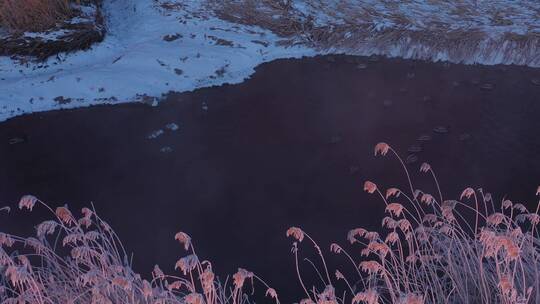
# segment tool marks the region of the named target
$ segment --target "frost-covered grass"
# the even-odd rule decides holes
[[[43,31],[53,26],[59,21],[68,17],[71,13],[70,0],[0,0],[0,26],[16,31]]]
[[[443,198],[436,176],[428,163],[421,164],[420,171],[433,177],[435,195],[416,189],[401,158],[388,144],[380,143],[375,148],[375,155],[391,153],[402,164],[409,182],[407,189],[389,188],[384,191],[371,181],[365,181],[364,190],[379,197],[384,202],[387,215],[382,220],[382,231],[371,231],[361,228],[352,229],[347,236],[351,244],[359,244],[362,249],[358,256],[349,254],[338,244],[330,244],[330,251],[343,257],[353,271],[348,272],[352,276],[345,276],[343,269],[338,269],[331,275],[319,246],[308,234],[298,227],[291,227],[286,234],[294,238],[293,249],[296,259],[298,277],[305,292],[302,303],[406,303],[410,304],[431,303],[538,303],[540,299],[540,238],[538,228],[540,221],[539,204],[532,213],[522,204],[503,199],[500,203],[494,201],[491,194],[469,188],[464,190],[459,200],[450,200]],[[298,261],[299,245],[314,246],[320,257],[318,269],[320,283],[313,287],[304,283]],[[345,290],[341,291],[334,287],[338,281],[345,282]],[[540,194],[540,186],[536,194]]]
[[[20,209],[47,208],[51,213],[54,219],[44,221],[36,227],[36,237],[21,237],[0,232],[0,303],[7,304],[25,303],[40,304],[50,303],[135,304],[149,303],[154,304],[178,303],[187,304],[238,304],[247,302],[247,296],[243,291],[256,282],[263,287],[267,295],[279,303],[276,292],[254,273],[240,268],[232,277],[231,281],[227,279],[222,285],[212,270],[212,263],[199,259],[190,237],[182,232],[176,233],[175,238],[180,243],[179,252],[184,251],[188,253],[176,262],[177,274],[166,274],[156,265],[153,271],[151,280],[144,279],[132,269],[122,243],[112,228],[92,210],[87,208],[82,208],[82,216],[77,217],[66,207],[59,207],[54,210],[34,196],[26,195],[19,201]],[[9,212],[9,208],[3,207],[0,212]]]
[[[388,144],[380,143],[375,148],[375,154],[391,155],[397,158],[405,170],[408,181],[407,189],[389,188],[385,191],[371,181],[364,182],[364,191],[379,197],[385,204],[388,215],[382,218],[382,229],[376,232],[356,227],[348,233],[347,240],[362,247],[358,254],[350,254],[341,246],[335,243],[330,245],[329,251],[344,259],[344,267],[331,271],[327,265],[328,255],[308,233],[297,227],[291,227],[286,234],[294,239],[293,248],[298,278],[305,293],[297,296],[301,304],[376,303],[537,303],[540,299],[540,265],[539,206],[532,213],[522,204],[505,199],[496,204],[491,194],[469,188],[464,190],[458,201],[443,198],[435,173],[429,164],[423,163],[419,169],[433,179],[434,195],[416,189],[402,160]],[[153,303],[224,304],[249,303],[249,295],[244,292],[249,285],[255,285],[257,291],[278,303],[278,293],[254,273],[241,268],[232,276],[232,280],[219,281],[213,272],[211,262],[200,260],[189,234],[178,232],[174,238],[180,243],[179,250],[187,252],[176,264],[177,274],[167,275],[156,266],[150,280],[145,280],[131,268],[124,247],[112,228],[91,209],[83,208],[81,217],[77,217],[65,207],[53,209],[33,196],[24,196],[19,203],[19,209],[47,208],[54,218],[36,226],[36,237],[20,237],[0,232],[0,303]],[[305,276],[298,259],[304,246],[313,247],[320,259],[316,261],[307,260],[317,271],[315,281]],[[0,212],[9,212],[9,208],[3,207]]]
[[[316,0],[312,1],[296,0],[273,1],[265,0],[207,0],[221,18],[235,22],[261,26],[289,39],[291,43],[303,43],[324,52],[339,52],[358,55],[369,55],[373,54],[438,61],[442,60],[460,63],[501,64],[513,64],[535,66],[540,66],[540,5],[539,1],[523,0],[514,1],[500,0],[421,1],[410,0],[392,1],[368,0],[364,1],[348,0],[343,1],[327,0]]]

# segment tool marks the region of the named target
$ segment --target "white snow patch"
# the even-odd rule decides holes
[[[165,146],[161,148],[160,151],[160,152],[165,153],[169,153],[173,152],[173,149],[172,148],[168,146]]]
[[[179,128],[178,124],[174,123],[170,123],[166,125],[166,128],[171,131],[175,131],[179,130]]]
[[[324,53],[340,52],[359,55],[379,54],[409,58],[427,58],[433,60],[453,60],[452,54],[443,49],[434,52],[423,45],[408,45],[407,41],[381,49],[376,42],[367,44],[361,49],[343,52],[340,48],[317,51],[303,46],[285,47],[277,43],[281,39],[269,31],[256,27],[234,24],[220,19],[208,12],[203,0],[168,0],[174,9],[164,9],[158,6],[166,0],[105,0],[104,11],[110,13],[107,17],[108,33],[104,41],[88,51],[61,56],[62,60],[51,59],[44,64],[32,63],[20,63],[7,57],[0,57],[0,121],[26,113],[103,104],[113,104],[142,101],[156,105],[161,95],[170,91],[187,91],[209,86],[241,82],[252,74],[256,65],[280,58],[296,58]],[[350,21],[344,12],[364,10],[371,19],[360,21],[371,24],[374,33],[401,26],[406,30],[420,31],[446,25],[450,30],[466,29],[488,33],[492,39],[508,34],[540,35],[540,2],[528,0],[485,0],[441,1],[414,0],[398,1],[364,0],[336,0],[314,1],[298,0],[293,2],[297,10],[314,17],[314,23],[320,25],[340,26]],[[500,53],[488,52],[490,45],[483,43],[478,46],[480,56],[469,58],[465,63],[495,64],[500,63],[528,64],[540,61],[540,55],[524,63],[504,54],[504,44]],[[355,40],[354,34],[348,31],[343,33],[343,38]],[[475,18],[464,18],[462,11],[467,8]],[[320,9],[313,3],[322,3],[327,9]],[[209,106],[204,102],[201,107],[207,112]],[[529,46],[534,52],[538,46]]]
[[[187,91],[209,86],[241,82],[252,74],[256,65],[279,58],[295,58],[315,55],[315,51],[304,47],[284,47],[276,45],[279,37],[260,28],[233,24],[210,15],[199,0],[182,1],[183,8],[179,10],[165,10],[157,6],[158,1],[140,0],[105,0],[104,11],[110,13],[107,17],[108,32],[105,40],[88,51],[62,55],[62,61],[52,58],[45,63],[22,63],[7,57],[0,57],[0,122],[22,114],[49,110],[82,107],[99,104],[114,104],[144,100],[148,97],[158,97],[169,91]],[[263,41],[268,43],[267,47],[253,41]]]
[[[147,137],[149,139],[155,139],[164,134],[164,131],[161,129],[157,130],[156,130],[150,133]]]

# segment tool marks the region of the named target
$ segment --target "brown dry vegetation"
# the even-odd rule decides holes
[[[58,22],[67,18],[71,15],[71,11],[70,2],[75,2],[68,0],[0,0],[0,25],[12,31],[43,31],[49,29]]]
[[[413,17],[404,13],[397,7],[399,2],[380,1],[380,5],[385,6],[386,12],[375,8],[366,1],[332,1],[316,0],[307,2],[313,11],[320,12],[328,18],[323,22],[317,22],[316,17],[294,7],[291,0],[274,1],[270,0],[207,0],[208,4],[220,18],[231,22],[259,26],[269,30],[282,37],[284,45],[303,44],[324,51],[337,50],[359,55],[369,55],[375,52],[380,54],[409,57],[420,59],[432,59],[435,54],[444,53],[452,62],[462,62],[475,57],[503,57],[503,62],[522,64],[538,63],[538,53],[540,49],[540,33],[532,27],[525,35],[509,32],[496,38],[491,37],[490,33],[485,31],[481,22],[473,26],[452,28],[451,20],[478,20],[487,13],[475,6],[473,1],[464,2],[460,5],[453,1],[434,1],[436,9],[448,11],[454,19],[444,20],[432,20],[422,15]],[[512,24],[512,20],[518,20],[521,16],[493,12],[490,26],[498,26]],[[381,20],[393,25],[382,28],[378,27]],[[540,13],[540,8],[529,6],[531,12]],[[425,21],[422,25],[418,24],[417,19]],[[452,11],[448,6],[457,6]]]
[[[93,43],[102,41],[105,35],[104,19],[101,10],[101,0],[0,0],[0,30],[4,29],[8,30],[8,35],[0,38],[0,56],[31,56],[40,61],[63,52],[69,52],[89,49]],[[58,32],[55,38],[33,37],[22,32],[54,32]],[[83,16],[82,11],[76,5],[89,5],[96,8],[92,15]],[[70,22],[72,17],[83,17],[80,22],[74,23]]]

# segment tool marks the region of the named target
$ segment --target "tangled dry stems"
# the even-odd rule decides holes
[[[341,246],[335,243],[330,245],[330,252],[343,257],[349,266],[349,274],[345,275],[342,268],[330,272],[323,250],[309,234],[298,227],[290,227],[285,234],[293,239],[292,252],[295,258],[297,276],[304,293],[301,304],[381,303],[410,304],[437,303],[538,303],[540,299],[540,238],[538,230],[540,203],[533,213],[522,204],[505,199],[497,206],[491,195],[480,189],[466,188],[458,200],[444,200],[434,171],[428,163],[420,165],[420,171],[432,177],[436,191],[435,196],[415,188],[406,166],[395,150],[385,143],[378,143],[375,148],[375,155],[393,155],[401,164],[406,174],[409,189],[405,191],[394,187],[383,190],[373,181],[364,182],[364,191],[379,196],[384,203],[387,216],[382,218],[382,231],[370,231],[363,228],[352,229],[347,236],[349,243],[361,245],[360,255],[351,255]],[[19,208],[31,210],[38,204],[47,209],[54,215],[54,219],[42,222],[37,228],[36,237],[20,237],[0,232],[0,303],[96,303],[137,303],[238,304],[250,302],[244,288],[257,281],[265,287],[267,296],[279,303],[277,292],[252,272],[242,269],[232,276],[231,286],[219,282],[209,261],[201,261],[196,253],[191,237],[182,231],[174,236],[188,254],[178,260],[175,266],[181,275],[167,275],[156,265],[150,281],[144,279],[131,268],[121,241],[108,224],[99,217],[93,209],[83,208],[81,217],[76,218],[66,206],[53,209],[33,196],[24,196],[19,203]],[[318,264],[306,259],[317,272],[320,282],[309,285],[303,276],[299,260],[300,246],[307,244],[314,249],[320,260]],[[9,212],[9,207],[3,207],[0,212]],[[67,257],[62,254],[67,248],[70,253]],[[340,282],[344,289],[339,291]]]
[[[79,0],[75,1],[69,0],[0,0],[0,25],[14,31],[43,31],[48,29],[55,25],[56,23],[69,17],[72,13],[71,2],[76,2],[80,4]]]
[[[362,248],[358,257],[353,257],[337,244],[330,245],[330,251],[345,258],[351,265],[355,276],[347,278],[339,269],[335,271],[335,278],[323,275],[329,273],[324,257],[317,243],[301,228],[291,227],[286,235],[294,238],[293,248],[299,281],[305,292],[305,298],[299,302],[305,304],[320,303],[406,303],[410,304],[431,303],[538,303],[540,299],[540,239],[537,227],[540,222],[539,206],[531,213],[524,205],[505,199],[496,207],[492,196],[481,189],[466,188],[458,200],[444,200],[436,176],[430,165],[424,162],[419,170],[432,176],[437,192],[435,196],[415,188],[405,165],[397,153],[387,143],[379,143],[375,148],[375,155],[386,155],[390,153],[397,158],[404,168],[411,191],[403,191],[397,188],[388,188],[384,193],[374,182],[365,181],[364,191],[378,196],[385,204],[385,210],[388,215],[382,219],[383,235],[378,231],[369,231],[363,228],[352,229],[347,237],[351,244],[359,244]],[[320,258],[321,263],[317,270],[321,279],[319,286],[307,287],[302,277],[298,260],[299,244],[306,239],[314,246]],[[336,281],[343,281],[347,287],[343,292],[336,292]],[[540,194],[540,186],[536,194]]]
[[[88,49],[95,43],[100,42],[105,38],[106,29],[104,17],[101,11],[101,0],[0,0],[0,32],[3,27],[11,29],[6,35],[0,33],[0,56],[11,56],[23,62],[34,60],[43,61],[54,55]],[[30,35],[22,32],[44,32],[48,35]],[[55,34],[47,37],[51,33]]]
[[[274,1],[268,0],[207,0],[208,4],[221,19],[237,23],[259,26],[269,30],[282,37],[281,43],[286,45],[303,44],[322,51],[335,52],[345,52],[356,55],[369,55],[376,54],[428,60],[440,60],[441,53],[443,59],[455,62],[499,61],[505,64],[540,65],[540,27],[529,22],[528,29],[522,32],[516,32],[501,30],[504,26],[513,26],[512,20],[524,20],[524,11],[533,16],[540,14],[540,7],[536,2],[525,3],[521,6],[523,11],[518,12],[513,8],[506,8],[508,2],[484,1],[480,6],[476,0],[454,1],[367,1],[346,0],[342,1],[316,0],[312,1],[297,1],[300,6],[307,6],[308,10],[297,9],[291,0]],[[428,7],[432,10],[422,11],[422,7],[414,6],[404,9],[399,6],[419,2],[419,6]],[[455,26],[459,22],[467,21],[467,25]],[[495,28],[490,33],[485,27]],[[487,22],[483,20],[486,15],[490,15]],[[324,16],[320,21],[318,15]]]
[[[76,218],[67,207],[59,207],[54,210],[35,197],[27,195],[19,201],[19,208],[31,210],[38,204],[47,209],[54,215],[54,219],[45,221],[36,227],[36,237],[21,237],[0,232],[0,303],[5,304],[85,303],[100,304],[134,303],[141,304],[145,303],[160,304],[170,303],[195,304],[238,304],[247,303],[247,297],[244,291],[249,284],[253,285],[255,280],[265,286],[267,296],[272,298],[278,303],[277,293],[255,274],[240,268],[233,278],[230,287],[227,280],[222,285],[212,270],[212,264],[208,261],[201,261],[189,236],[182,232],[177,233],[175,238],[189,254],[177,260],[175,267],[181,275],[166,275],[156,264],[150,281],[144,279],[132,270],[122,243],[111,227],[96,214],[94,210],[83,208],[81,217]],[[69,256],[62,255],[68,249]],[[0,212],[10,210],[3,207]]]

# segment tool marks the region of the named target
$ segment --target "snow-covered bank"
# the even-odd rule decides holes
[[[241,22],[245,0],[215,1],[209,2],[233,4],[229,14],[238,18],[240,23],[226,21],[217,17],[202,0],[104,0],[104,10],[107,14],[108,34],[104,41],[88,51],[60,56],[61,60],[51,59],[43,64],[28,63],[22,64],[6,57],[0,57],[0,121],[22,114],[55,109],[139,101],[155,103],[161,95],[170,91],[186,91],[208,86],[241,82],[252,74],[256,65],[279,58],[293,58],[328,53],[342,53],[360,55],[382,54],[386,56],[485,64],[518,64],[539,67],[540,61],[540,3],[529,0],[507,1],[468,0],[452,2],[416,0],[390,2],[377,0],[359,1],[318,0],[314,1],[293,0],[286,14],[298,35],[287,38],[295,47],[289,47],[271,29],[248,25],[256,22]],[[264,2],[253,0],[254,8],[267,17],[267,24],[276,23],[283,28],[287,26],[275,11],[265,11]]]
[[[268,31],[255,27],[236,25],[211,16],[202,6],[200,0],[182,1],[182,5],[173,5],[169,2],[141,0],[105,0],[104,9],[108,14],[108,33],[105,40],[88,51],[62,56],[60,61],[53,58],[42,64],[27,63],[22,64],[6,57],[0,57],[0,121],[22,114],[56,109],[82,107],[98,104],[111,104],[134,101],[150,101],[168,91],[185,91],[207,86],[241,82],[254,72],[254,67],[263,62],[285,57],[298,57],[315,54],[312,50],[302,47],[286,47],[275,45],[279,38]]]
[[[208,0],[212,3],[216,12],[224,19],[243,24],[256,24],[280,33],[294,42],[309,46],[323,53],[341,53],[366,56],[374,54],[394,57],[471,64],[493,65],[498,64],[540,67],[540,2],[532,0],[471,0],[449,1],[412,0],[394,1],[368,0],[298,0],[277,2],[262,0],[232,0],[228,1]]]

